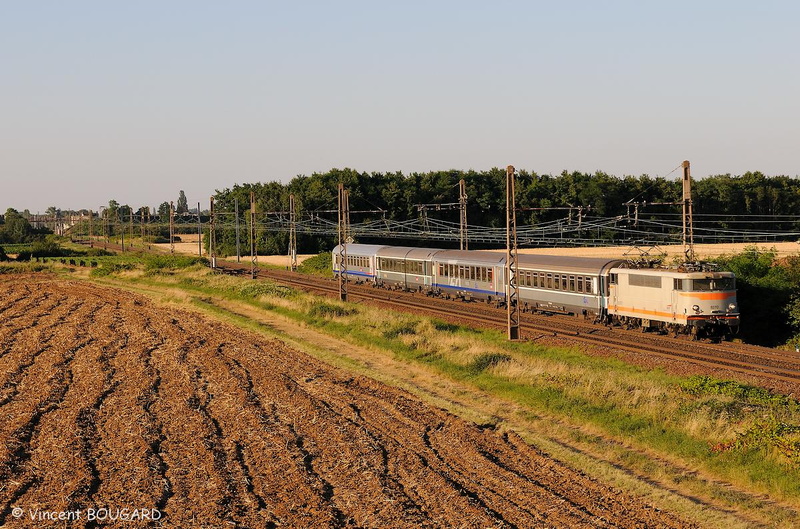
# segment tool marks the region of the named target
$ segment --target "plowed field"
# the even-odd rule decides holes
[[[137,517],[159,514],[159,522],[113,522],[110,526],[235,527],[684,527],[681,521],[553,461],[512,434],[501,436],[428,406],[405,393],[365,378],[352,377],[286,346],[189,313],[167,312],[143,297],[115,290],[39,276],[0,277],[0,527],[103,526],[108,522],[88,519],[88,514]],[[63,512],[75,522],[41,521]]]

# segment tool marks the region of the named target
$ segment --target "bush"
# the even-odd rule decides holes
[[[91,271],[89,275],[96,277],[102,277],[106,276],[123,271],[133,270],[135,267],[135,265],[131,263],[104,263],[100,268],[96,268]]]
[[[332,259],[331,254],[327,252],[323,252],[302,262],[298,267],[299,272],[307,274],[319,275],[329,277],[333,276],[332,267]]]
[[[46,240],[44,241],[37,241],[32,244],[30,253],[32,257],[40,258],[45,257],[63,257],[68,256],[57,242],[50,240]]]
[[[0,248],[0,262],[8,261],[9,259],[1,245]]]
[[[115,253],[101,248],[91,248],[82,253],[87,257],[92,257],[109,256],[116,255]]]
[[[150,271],[159,270],[173,270],[186,268],[197,265],[208,265],[208,259],[195,256],[178,255],[170,254],[168,255],[146,255],[143,260],[146,270]]]

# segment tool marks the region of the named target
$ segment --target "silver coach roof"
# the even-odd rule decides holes
[[[394,246],[386,246],[377,251],[376,255],[379,257],[407,259],[426,260],[430,259],[433,255],[443,251],[443,250],[435,248],[400,247]]]
[[[608,268],[614,267],[621,263],[625,260],[604,258],[588,257],[555,256],[551,255],[527,254],[520,254],[517,259],[520,268],[531,268],[541,270],[550,270],[560,272],[571,272],[597,274]]]
[[[520,268],[527,268],[545,271],[597,274],[608,268],[616,266],[626,261],[618,259],[579,257],[544,255],[532,254],[518,254],[517,259]],[[433,258],[438,261],[461,261],[486,265],[505,265],[507,255],[503,252],[446,250],[438,253]]]
[[[353,243],[346,245],[346,251],[347,255],[375,255],[380,249],[386,247],[383,245],[369,245]],[[335,256],[341,253],[341,245],[337,245],[332,251]]]
[[[500,265],[505,263],[505,253],[495,252],[452,250],[445,250],[437,253],[433,258],[437,261],[460,261],[490,266],[493,265]]]

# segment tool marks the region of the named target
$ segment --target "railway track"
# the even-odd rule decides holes
[[[565,337],[574,342],[638,354],[647,354],[666,359],[685,361],[711,370],[722,369],[748,375],[753,375],[795,385],[800,383],[800,356],[767,348],[737,343],[712,344],[678,339],[653,333],[641,333],[595,324],[570,316],[552,316],[523,313],[520,322],[522,337],[533,340],[548,336]],[[360,300],[388,305],[398,310],[426,314],[480,327],[504,329],[507,324],[505,311],[480,303],[467,303],[424,296],[412,293],[380,289],[363,285],[348,284],[348,296],[351,301]],[[339,287],[333,281],[272,269],[257,269],[257,277],[271,279],[297,288],[330,296],[339,296]],[[251,269],[249,264],[218,260],[216,269],[221,272],[248,275]],[[108,248],[119,249],[118,245],[108,244]]]
[[[735,343],[715,344],[689,341],[651,333],[641,333],[589,323],[571,316],[551,316],[523,313],[520,324],[523,337],[537,339],[546,336],[559,336],[593,346],[612,347],[618,350],[640,354],[644,353],[668,359],[687,361],[697,365],[714,369],[725,369],[748,375],[756,375],[793,384],[800,384],[800,357],[780,353],[772,349]],[[423,312],[453,319],[461,323],[469,323],[480,327],[505,328],[507,324],[506,312],[481,303],[469,303],[425,297],[418,294],[379,289],[367,286],[350,284],[348,288],[348,298],[352,301],[359,299],[372,301],[390,305],[404,311]],[[320,292],[327,295],[338,296],[338,285],[329,280],[323,280],[275,270],[258,270],[258,277],[272,279],[304,290]]]

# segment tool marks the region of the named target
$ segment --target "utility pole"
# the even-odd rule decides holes
[[[129,214],[129,247],[133,247],[133,211],[131,207],[128,208]]]
[[[692,263],[695,259],[693,236],[692,202],[691,189],[690,161],[683,161],[683,228],[682,235],[684,252],[687,262]]]
[[[124,254],[125,251],[124,230],[124,224],[120,230],[121,219],[120,208],[117,208],[116,213],[115,227],[115,231],[118,229],[121,236],[121,250]]]
[[[151,207],[147,206],[146,213],[146,221],[147,225],[145,228],[145,234],[147,238],[151,237],[152,230],[150,229],[151,217],[151,213],[150,208]],[[148,243],[148,249],[150,249],[150,245]]]
[[[143,250],[146,244],[145,229],[145,206],[142,206],[139,211],[140,211],[140,228],[142,243]],[[149,206],[148,208],[148,214],[149,212]]]
[[[255,193],[251,191],[250,196],[251,205],[250,216],[250,232],[251,254],[251,278],[255,280],[257,272],[257,248],[256,215],[256,208]]]
[[[459,182],[459,194],[460,216],[460,250],[468,250],[467,223],[467,197],[466,193],[465,180],[461,179]]]
[[[92,210],[88,210],[89,218],[89,242],[90,248],[93,247],[93,217]]]
[[[214,202],[214,198],[213,195],[210,199],[210,216],[209,239],[209,246],[210,266],[212,270],[216,268],[216,249],[215,232],[216,224]]]
[[[174,208],[174,204],[171,200],[170,204],[169,215],[169,229],[170,249],[170,253],[174,255],[174,215],[175,211]]]
[[[235,227],[236,243],[236,247],[237,263],[240,263],[240,222],[239,215],[238,198],[234,198],[235,210]]]
[[[289,267],[292,272],[297,271],[297,250],[296,227],[296,219],[294,195],[290,193],[289,198],[289,216],[290,224],[288,249],[289,263]]]
[[[197,205],[198,225],[198,255],[202,258],[202,227],[201,218],[200,201]]]
[[[508,340],[518,340],[520,336],[520,315],[518,299],[517,276],[518,272],[516,212],[515,201],[515,168],[509,164],[507,168],[506,197],[507,208],[507,235],[506,276],[508,288],[506,302],[507,306]]]
[[[349,197],[348,192],[341,182],[338,187],[338,194],[339,230],[340,259],[339,266],[339,282],[340,300],[347,301],[347,257],[346,248],[349,236]]]

